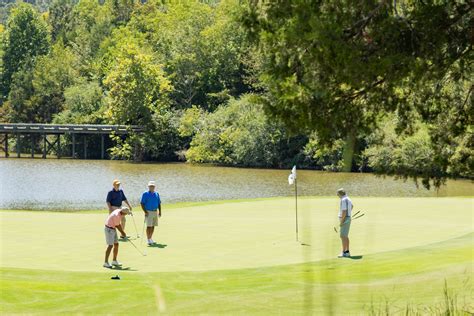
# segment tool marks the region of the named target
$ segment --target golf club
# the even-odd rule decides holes
[[[352,217],[352,221],[361,217],[365,215],[365,213],[363,213],[359,215],[356,214],[360,213],[360,211],[356,212]],[[338,233],[338,229],[334,226],[333,228],[336,233]]]
[[[131,212],[130,212],[134,225],[137,236],[137,238],[140,238],[140,234],[139,236],[138,232],[135,220],[134,219],[133,213]]]
[[[142,236],[145,236],[145,225],[146,217],[143,222]],[[142,238],[140,242],[141,246],[143,243],[143,239],[145,238]]]
[[[142,256],[146,256],[146,253],[141,251],[130,239],[127,239],[137,250]]]
[[[364,216],[366,214],[364,213],[361,214],[354,218],[352,219],[354,220]]]

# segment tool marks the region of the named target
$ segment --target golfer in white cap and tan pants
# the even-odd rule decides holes
[[[145,220],[147,228],[146,231],[147,237],[147,241],[148,245],[152,245],[155,243],[152,238],[154,231],[155,226],[158,226],[158,218],[161,217],[161,202],[159,194],[155,190],[156,185],[154,181],[149,181],[148,186],[148,191],[144,192],[141,199],[141,207],[145,214]]]
[[[350,257],[349,244],[349,240],[348,236],[351,223],[351,218],[353,206],[352,202],[346,193],[344,189],[340,188],[342,189],[338,189],[337,194],[340,199],[340,208],[338,217],[340,221],[340,236],[342,243],[342,253],[338,257],[342,258],[343,257]]]

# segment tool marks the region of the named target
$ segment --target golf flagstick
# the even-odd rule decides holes
[[[296,221],[296,241],[298,241],[298,212],[297,193],[297,183],[296,168],[296,164],[292,169],[292,170],[288,178],[289,183],[291,186],[294,182],[295,186],[295,207],[296,217],[295,215]]]
[[[298,211],[297,194],[297,180],[295,175],[295,201],[296,221],[296,241],[298,241]]]

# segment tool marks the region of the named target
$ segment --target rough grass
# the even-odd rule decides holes
[[[102,229],[104,214],[0,212],[1,222],[0,314],[155,314],[159,312],[170,314],[241,314],[282,315],[311,313],[315,314],[356,315],[421,315],[432,314],[455,315],[474,311],[472,287],[473,252],[472,199],[354,199],[355,206],[367,214],[358,222],[354,222],[351,233],[355,259],[334,259],[339,249],[339,243],[333,229],[336,199],[302,199],[300,207],[300,238],[311,246],[302,246],[294,241],[294,213],[292,199],[280,199],[209,205],[191,205],[164,213],[157,241],[168,246],[164,248],[147,248],[148,257],[142,257],[129,245],[121,243],[120,258],[131,270],[113,271],[101,268],[103,250]],[[134,232],[133,222],[128,219],[128,233]],[[119,281],[109,279],[116,274],[121,275]]]

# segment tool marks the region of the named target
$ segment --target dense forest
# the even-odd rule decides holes
[[[142,126],[146,132],[125,138],[111,137],[110,158],[140,161],[183,161],[237,166],[281,168],[293,165],[324,170],[374,172],[421,179],[425,186],[438,185],[448,177],[474,178],[474,140],[472,92],[473,2],[465,0],[411,1],[320,1],[285,2],[243,1],[31,0],[23,2],[5,1],[0,2],[0,65],[1,121],[70,124],[117,124]]]

